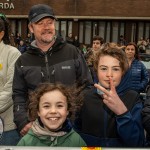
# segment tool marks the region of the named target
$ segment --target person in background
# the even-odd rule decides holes
[[[27,47],[23,40],[20,40],[20,45],[19,43],[18,49],[21,53],[22,55],[27,49]]]
[[[146,53],[149,54],[150,54],[150,38],[147,38],[146,41]]]
[[[144,146],[145,142],[144,130],[142,124],[141,112],[143,105],[138,93],[136,91],[132,90],[125,85],[126,83],[124,78],[129,78],[126,76],[126,72],[128,69],[128,63],[126,55],[122,49],[117,47],[113,47],[108,43],[106,43],[97,54],[96,59],[95,57],[94,67],[98,77],[98,84],[94,84],[94,87],[87,88],[84,92],[84,98],[82,107],[80,112],[77,112],[77,118],[74,123],[74,127],[84,140],[88,146],[114,147],[140,147]]]
[[[32,127],[31,128],[25,136],[19,141],[18,146],[46,146],[77,147],[82,147],[87,145],[85,143],[78,133],[76,133],[72,127],[69,117],[74,118],[74,112],[81,106],[78,106],[82,101],[76,97],[76,93],[74,88],[70,88],[61,84],[57,84],[43,83],[36,88],[34,92],[32,92],[30,96],[29,113],[29,117],[31,121],[33,121]]]
[[[21,54],[20,53],[16,48],[10,45],[10,37],[9,39],[10,27],[9,22],[5,15],[1,13],[0,14],[0,124],[1,122],[0,127],[1,134],[0,141],[0,145],[7,145],[15,146],[20,138],[19,133],[17,132],[15,123],[13,121],[14,117],[13,113],[13,109],[12,90],[12,83],[14,72],[14,66],[17,59]]]
[[[28,32],[27,37],[25,41],[26,46],[28,47],[30,45],[32,41],[32,37],[30,33],[29,34]]]
[[[28,106],[28,96],[29,92],[34,90],[37,86],[37,85],[41,83],[46,82],[54,83],[59,82],[66,85],[72,85],[77,82],[81,85],[86,83],[88,84],[92,84],[92,80],[90,72],[85,61],[84,56],[80,52],[78,48],[73,45],[69,44],[62,39],[62,37],[56,36],[55,29],[56,22],[56,18],[54,15],[53,9],[49,6],[44,4],[38,4],[31,7],[28,18],[29,18],[29,23],[28,27],[29,27],[31,33],[34,34],[35,39],[28,48],[28,50],[19,57],[15,65],[15,70],[13,82],[13,89],[14,111],[14,121],[16,124],[21,135],[24,136],[28,131],[32,125],[32,123],[28,118],[27,114]]]
[[[143,63],[141,62],[139,57],[138,50],[138,49],[135,43],[130,42],[130,43],[127,44],[125,50],[126,55],[128,59],[129,65],[129,69],[128,73],[130,74],[130,87],[131,89],[136,91],[140,93],[141,92],[145,92],[145,90],[149,81],[149,75],[147,70]]]
[[[68,37],[66,37],[66,42],[70,44],[74,45],[74,40],[72,34],[73,33],[69,33]]]
[[[144,40],[142,36],[137,43],[138,51],[141,53],[146,53],[146,45],[147,45],[145,40]]]
[[[74,45],[78,48],[80,48],[80,43],[78,37],[79,36],[75,36],[74,38],[73,45]]]
[[[102,37],[98,36],[94,36],[92,40],[92,50],[95,55],[95,52],[99,51],[104,42],[104,39]]]
[[[21,37],[20,33],[18,32],[15,38],[15,44],[18,49],[18,47],[22,38]]]
[[[15,43],[15,37],[13,31],[10,36],[10,45],[15,47],[16,46]]]
[[[95,59],[95,57],[98,51],[99,53],[100,49],[104,42],[103,38],[99,36],[94,36],[92,42],[92,48],[90,49],[88,49],[88,51],[86,55],[86,60],[91,72],[94,83],[97,83],[97,79],[96,74],[94,70],[93,66]]]
[[[86,60],[87,49],[87,45],[83,43],[81,49],[81,51],[85,58]]]
[[[118,43],[119,46],[125,46],[127,43],[123,35],[120,35]]]
[[[146,42],[144,41],[142,41],[140,45],[138,47],[140,53],[146,53]]]

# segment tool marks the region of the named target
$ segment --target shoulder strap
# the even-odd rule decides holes
[[[137,92],[133,90],[130,90],[126,92],[121,98],[124,103],[128,109],[129,110],[131,110],[134,105],[138,102],[140,101],[140,96],[138,92],[137,94]]]

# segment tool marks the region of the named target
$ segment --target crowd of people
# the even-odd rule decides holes
[[[21,53],[21,54],[25,52],[27,49],[29,45],[30,45],[34,38],[32,37],[30,33],[28,33],[26,39],[23,39],[20,34],[21,33],[17,33],[16,37],[13,32],[12,34],[11,32],[10,39],[10,45],[16,47]]]
[[[9,35],[9,24],[8,20],[4,14],[0,14],[0,128],[3,129],[0,140],[0,145],[23,146],[47,146],[78,147],[92,146],[101,147],[150,147],[150,93],[144,100],[140,94],[142,92],[146,92],[150,76],[146,68],[139,58],[140,46],[132,42],[128,43],[121,37],[119,42],[122,44],[110,42],[105,43],[103,38],[99,36],[93,36],[91,47],[87,48],[85,44],[82,49],[77,36],[73,38],[71,32],[65,40],[64,40],[56,34],[55,26],[57,18],[55,17],[53,9],[49,6],[44,4],[38,4],[31,7],[28,17],[29,21],[28,27],[30,31],[34,36],[34,41],[29,33],[26,41],[22,40],[19,33],[15,41],[12,40],[13,34]]]

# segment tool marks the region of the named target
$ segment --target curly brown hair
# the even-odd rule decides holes
[[[37,117],[38,119],[38,115],[37,113],[39,109],[39,105],[40,99],[45,93],[53,91],[58,90],[66,97],[67,101],[69,114],[68,117],[73,121],[75,118],[75,114],[81,106],[83,102],[83,97],[81,93],[81,89],[77,89],[75,85],[71,86],[66,86],[60,83],[41,83],[36,89],[29,94],[29,99],[28,114],[29,120],[32,121],[36,120]]]
[[[100,51],[96,54],[94,64],[94,68],[97,73],[97,70],[100,57],[103,56],[107,55],[115,58],[120,62],[120,66],[123,72],[123,74],[128,70],[129,66],[127,58],[125,53],[122,49],[121,47],[117,46],[116,45],[116,44],[111,43],[107,43],[102,46]]]

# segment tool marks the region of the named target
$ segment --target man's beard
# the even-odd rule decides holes
[[[42,37],[41,41],[46,44],[50,44],[52,42],[56,39],[56,37],[54,33],[55,32],[53,32],[49,30],[44,30],[46,31],[43,31],[42,35],[43,39]],[[43,37],[44,36],[46,35],[44,34],[51,34],[52,35],[51,38]]]
[[[53,42],[56,38],[56,36],[53,36],[53,37],[47,40],[48,39],[41,39],[43,43],[49,44],[49,43]]]

